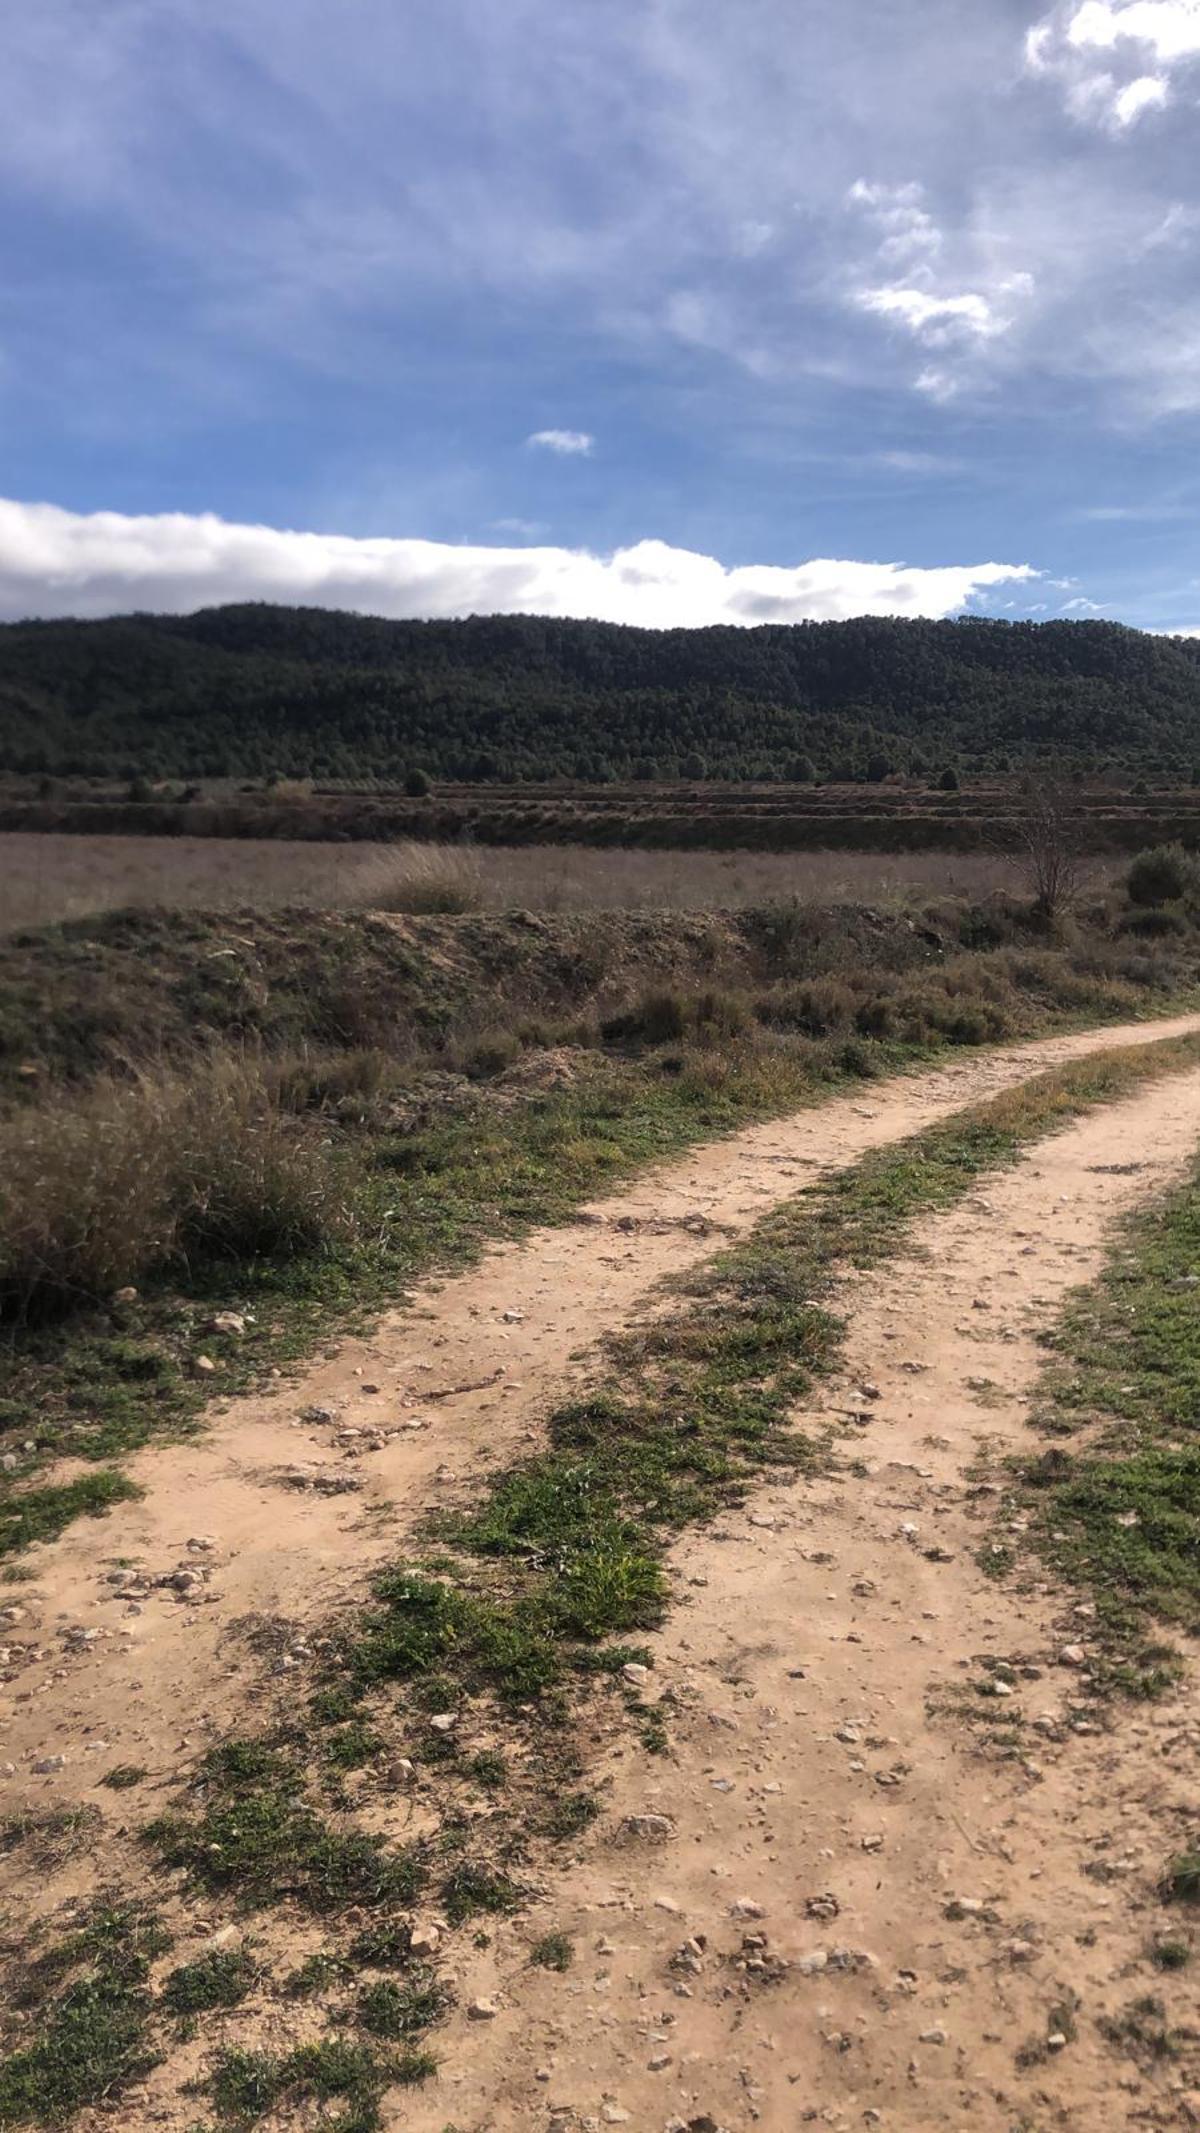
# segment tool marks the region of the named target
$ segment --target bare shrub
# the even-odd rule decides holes
[[[1067,907],[1079,891],[1084,875],[1082,836],[1083,821],[1077,781],[1056,769],[1031,774],[1023,783],[1021,806],[1014,822],[1022,872],[1032,894],[1035,911],[1043,920],[1054,921]]]

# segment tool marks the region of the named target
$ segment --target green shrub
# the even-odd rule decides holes
[[[1130,901],[1137,905],[1155,907],[1180,901],[1195,886],[1197,878],[1196,860],[1180,843],[1150,848],[1138,854],[1131,863],[1126,878],[1126,887]]]

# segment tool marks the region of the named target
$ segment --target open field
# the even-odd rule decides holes
[[[1017,892],[1022,884],[1018,862],[1004,855],[929,851],[909,853],[601,850],[553,845],[515,848],[289,842],[272,839],[160,838],[0,832],[0,931],[38,926],[113,908],[273,909],[294,904],[319,909],[420,909],[441,880],[450,898],[482,910],[582,911],[587,909],[712,910],[765,904],[789,896],[816,904],[879,903],[949,896],[978,900],[995,891]],[[1117,861],[1098,858],[1089,863],[1088,880],[1100,885],[1112,877]]]
[[[219,780],[182,787],[169,781],[93,784],[59,780],[43,795],[36,780],[0,780],[0,830],[106,835],[235,838],[381,845],[411,839],[515,848],[557,846],[629,850],[789,853],[863,852],[886,855],[932,851],[989,854],[1019,849],[1027,802],[1021,778],[967,778],[950,791],[926,780],[808,784],[762,783],[584,784],[564,781],[543,785],[436,784],[421,798],[380,782],[359,790],[298,780],[250,784]],[[1200,843],[1200,787],[1172,779],[1126,783],[1067,775],[1080,849],[1096,854],[1129,854],[1162,840]]]

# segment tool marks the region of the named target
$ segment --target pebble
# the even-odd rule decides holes
[[[413,1954],[419,1956],[431,1956],[436,1952],[440,1944],[440,1930],[432,1924],[414,1926],[410,1940],[410,1949]]]
[[[467,2009],[468,2019],[475,2021],[489,2021],[495,2018],[499,2010],[494,2000],[482,1997],[470,2002]]]
[[[1084,1647],[1078,1644],[1070,1644],[1063,1647],[1058,1654],[1058,1661],[1061,1666],[1074,1668],[1086,1665],[1087,1655]]]
[[[944,2046],[949,2039],[946,2030],[941,2027],[934,2027],[920,2033],[919,2042],[937,2046]]]
[[[50,1774],[62,1770],[66,1765],[67,1759],[64,1754],[55,1754],[38,1759],[34,1762],[32,1767],[35,1774]]]
[[[439,1713],[431,1716],[429,1722],[431,1730],[442,1734],[446,1734],[452,1731],[458,1723],[457,1713]]]
[[[194,1357],[193,1367],[196,1374],[205,1375],[215,1374],[218,1366],[214,1360],[205,1354],[201,1354]]]

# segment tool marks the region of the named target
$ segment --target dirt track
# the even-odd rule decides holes
[[[1187,1831],[1200,1737],[1192,1685],[1165,1703],[1116,1707],[1110,1732],[1072,1715],[1088,1703],[1081,1671],[1056,1663],[1063,1648],[1087,1641],[1088,1623],[1043,1585],[1022,1596],[987,1579],[974,1558],[997,1500],[974,1492],[979,1467],[1030,1438],[1023,1403],[1039,1367],[1038,1338],[1068,1290],[1097,1271],[1114,1217],[1176,1174],[1200,1138],[1200,1075],[1094,1113],[918,1236],[913,1253],[853,1299],[845,1379],[826,1388],[827,1409],[863,1406],[855,1388],[870,1380],[883,1395],[847,1449],[868,1473],[769,1489],[676,1552],[679,1609],[657,1643],[655,1686],[673,1705],[671,1763],[615,1752],[602,1831],[586,1858],[548,1889],[531,1931],[564,1930],[580,1950],[574,1974],[552,1979],[525,1967],[523,1939],[477,1960],[463,1991],[497,1995],[503,2011],[484,2039],[465,2031],[445,2041],[447,2078],[390,2120],[424,2133],[538,2126],[568,2106],[574,2123],[790,2129],[803,2125],[1008,2133],[1200,2124],[1200,2055],[1194,2045],[1148,2074],[1112,2051],[1095,2024],[1156,1991],[1174,2023],[1194,2021],[1195,1982],[1161,1977],[1147,1962],[1147,1942],[1168,1923],[1152,1886]],[[660,1848],[614,1842],[625,1815],[669,1814],[676,1833]],[[1004,1702],[981,1694],[994,1659],[1014,1661],[1018,1693]],[[765,1975],[737,1969],[745,1934],[766,1935]],[[671,1968],[684,1944],[701,1940],[696,1967]],[[1012,1738],[985,1747],[985,1728]]]
[[[502,1934],[461,1981],[462,1993],[498,1991],[503,2012],[487,2029],[450,2026],[440,2082],[395,2104],[394,2121],[430,2133],[543,2124],[557,2103],[598,2124],[799,2125],[1010,2128],[1187,2123],[1178,2104],[1113,2098],[1114,2076],[1142,2079],[1095,2041],[1094,2014],[1162,1981],[1117,1973],[1150,1931],[1128,1912],[1160,1861],[1163,1822],[1195,1760],[1186,1712],[1124,1713],[1116,1741],[1059,1728],[1011,1763],[979,1758],[962,1719],[926,1715],[926,1698],[980,1679],[973,1654],[1031,1655],[1038,1665],[1062,1643],[1050,1599],[1020,1608],[972,1566],[973,1508],[962,1478],[981,1443],[1019,1436],[1036,1339],[1063,1290],[1092,1272],[1113,1214],[1184,1161],[1200,1135],[1200,1077],[1189,1075],[1085,1119],[928,1236],[937,1257],[875,1277],[854,1316],[848,1368],[881,1386],[864,1481],[772,1491],[679,1554],[680,1610],[661,1640],[661,1677],[682,1696],[678,1765],[615,1760],[604,1830],[629,1811],[671,1809],[679,1834],[664,1850],[634,1858],[602,1839],[547,1897],[544,1924],[577,1934],[581,1961],[564,1980],[528,1971],[524,1938]],[[554,1400],[585,1371],[588,1345],[637,1313],[659,1279],[703,1257],[805,1181],[1044,1068],[1097,1047],[1200,1028],[1194,1016],[1014,1048],[878,1087],[695,1151],[561,1229],[497,1251],[270,1396],[234,1401],[197,1443],[148,1451],[129,1463],[147,1496],[34,1552],[13,1645],[36,1651],[5,1690],[3,1746],[16,1805],[106,1799],[95,1778],[126,1759],[168,1776],[213,1729],[244,1713],[255,1675],[229,1624],[254,1613],[310,1625],[353,1598],[441,1488],[523,1448]],[[719,1962],[756,1929],[786,1958],[847,1946],[875,1962],[759,1986]],[[1018,2077],[1013,2047],[1046,2032],[1047,2011],[1064,1985],[1085,1994],[1079,2041]],[[129,1603],[104,1578],[116,1559],[162,1574],[179,1566],[202,1582]],[[1073,1680],[1050,1665],[1004,1712],[1068,1711]],[[1112,1888],[1082,1875],[1083,1859],[1106,1840],[1136,1862]],[[697,1974],[674,1978],[664,1965],[687,1935],[708,1937]],[[964,1386],[989,1377],[1011,1397],[985,1412]],[[354,1493],[326,1495],[281,1476],[304,1463],[308,1482],[353,1481]],[[1121,1178],[1093,1170],[1116,1153],[1148,1167]],[[955,1894],[988,1907],[951,1924],[942,1907]],[[840,1916],[808,1919],[806,1902],[832,1892]],[[739,1898],[762,1908],[763,1922],[730,1918]],[[954,1560],[932,1565],[920,1551],[934,1537]],[[297,1422],[309,1406],[331,1408],[335,1422]],[[63,1769],[37,1777],[32,1761],[59,1754]],[[380,1448],[339,1434],[371,1428]]]

